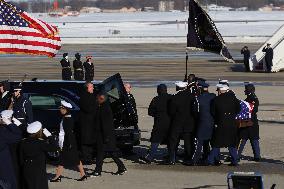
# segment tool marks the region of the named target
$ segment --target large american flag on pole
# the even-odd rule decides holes
[[[38,19],[34,18],[28,14],[24,11],[9,3],[4,1],[5,0],[0,0],[0,53],[19,54],[45,55],[53,58],[61,47],[61,40],[59,36],[57,27],[48,24]]]

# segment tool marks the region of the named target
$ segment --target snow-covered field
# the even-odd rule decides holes
[[[110,43],[185,43],[186,39],[187,30],[186,21],[189,13],[181,12],[153,12],[149,13],[141,12],[136,13],[107,13],[83,14],[77,17],[69,17],[53,18],[43,15],[35,14],[35,16],[43,20],[58,26],[60,30],[60,34],[62,38],[63,43],[93,43],[97,44]],[[218,29],[227,43],[242,42],[248,43],[257,42],[263,42],[277,30],[281,26],[284,24],[284,12],[262,12],[256,11],[236,12],[226,11],[224,12],[209,12],[210,15],[215,22]],[[112,30],[119,30],[121,34],[112,34]]]

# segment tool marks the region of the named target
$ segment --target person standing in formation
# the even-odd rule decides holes
[[[22,140],[20,147],[20,160],[22,171],[23,189],[48,189],[48,181],[46,169],[46,152],[55,152],[59,150],[56,144],[55,145],[55,140],[51,138],[51,133],[46,129],[42,129],[42,124],[37,121],[28,125],[27,129],[28,137]],[[44,135],[50,143],[43,139]]]
[[[272,71],[273,61],[274,54],[273,49],[271,46],[272,45],[268,43],[266,47],[264,47],[262,51],[265,52],[265,60],[266,66],[266,70],[269,74]]]
[[[241,54],[243,54],[244,58],[244,64],[246,72],[250,72],[249,60],[250,58],[250,51],[247,46],[244,46],[241,50]]]
[[[102,169],[105,156],[105,152],[108,152],[110,156],[114,161],[118,167],[118,171],[113,174],[117,175],[121,175],[125,174],[127,170],[124,165],[123,162],[119,159],[117,151],[116,142],[115,131],[113,121],[113,114],[110,106],[108,102],[107,103],[106,95],[101,93],[102,94],[98,94],[97,99],[99,106],[98,105],[98,110],[96,118],[95,129],[95,137],[96,141],[95,145],[96,151],[96,165],[95,169],[91,175],[91,177],[97,177],[101,176]]]
[[[211,113],[215,121],[216,125],[213,132],[212,143],[212,149],[208,158],[208,165],[220,165],[220,148],[229,148],[229,152],[231,157],[231,166],[238,166],[237,155],[237,148],[236,148],[238,141],[238,130],[237,123],[235,118],[239,113],[241,109],[240,102],[236,97],[229,92],[229,87],[226,85],[218,84],[217,87],[218,95],[213,101],[211,107]]]
[[[84,79],[84,69],[83,64],[81,60],[81,55],[80,53],[76,53],[75,56],[76,59],[73,61],[74,75],[74,79],[78,81],[83,81]]]
[[[148,115],[154,117],[154,124],[151,135],[151,146],[149,150],[149,152],[146,156],[141,158],[144,161],[149,164],[150,164],[158,150],[159,145],[163,143],[163,142],[167,144],[168,146],[168,141],[166,141],[169,134],[169,131],[171,120],[169,113],[169,108],[171,97],[171,95],[167,93],[167,86],[163,84],[159,84],[157,88],[157,92],[158,96],[154,97],[151,102],[148,109]]]
[[[70,62],[68,58],[68,53],[64,53],[63,55],[63,59],[60,61],[62,68],[62,80],[71,80],[72,78],[72,72]]]
[[[86,82],[84,85],[84,89],[80,97],[79,104],[80,108],[79,117],[79,127],[80,145],[81,149],[82,157],[84,164],[91,164],[92,162],[94,149],[95,139],[95,121],[97,108],[98,106],[96,101],[96,97],[94,93],[94,85],[90,82]]]
[[[240,142],[238,151],[238,155],[239,159],[240,159],[247,140],[250,140],[254,155],[254,161],[258,162],[259,161],[261,160],[260,152],[259,139],[259,127],[257,115],[258,110],[259,102],[258,98],[255,93],[255,86],[252,84],[249,84],[245,85],[245,95],[248,97],[244,100],[249,103],[253,106],[253,108],[251,116],[251,120],[253,123],[253,125],[248,127],[240,128]]]
[[[172,98],[169,111],[172,118],[172,123],[170,136],[169,151],[170,161],[169,159],[169,164],[174,165],[176,162],[176,150],[180,140],[181,136],[183,136],[184,142],[184,147],[185,155],[184,162],[191,161],[194,149],[194,140],[195,136],[194,135],[195,127],[196,105],[195,94],[193,94],[191,88],[188,88],[188,85],[184,86],[178,86],[178,88],[184,90],[181,90],[175,95]],[[184,83],[179,83],[182,84]]]
[[[84,62],[83,67],[84,65],[85,73],[85,81],[93,81],[94,79],[94,64],[92,62],[92,56],[87,56],[86,58],[86,62]]]
[[[0,103],[0,112],[5,111],[3,110],[8,110],[9,106],[11,103],[11,99],[12,95],[10,93],[10,85],[8,81],[2,81],[0,84],[0,92],[1,96]]]
[[[5,110],[1,112],[0,129],[0,161],[1,159],[0,168],[0,181],[6,184],[8,189],[16,189],[20,187],[19,184],[17,176],[18,176],[16,172],[15,171],[15,163],[12,156],[10,149],[10,145],[18,143],[22,138],[22,133],[20,129],[13,123],[12,119],[13,111],[11,110]]]
[[[61,150],[60,153],[59,160],[59,164],[56,171],[56,175],[54,179],[50,180],[50,182],[61,182],[62,175],[63,173],[64,167],[73,167],[77,166],[79,171],[80,171],[81,178],[76,181],[83,181],[87,180],[87,177],[84,170],[82,163],[79,158],[79,153],[77,148],[77,144],[73,129],[74,129],[74,121],[71,115],[72,104],[71,106],[71,104],[66,102],[67,101],[61,101],[60,112],[62,116],[62,120],[60,124],[59,141],[59,146]]]
[[[198,104],[197,133],[196,137],[197,139],[197,143],[196,150],[193,157],[192,164],[190,165],[195,165],[199,163],[200,163],[201,157],[202,155],[202,160],[207,160],[208,157],[210,152],[210,143],[213,132],[214,126],[214,119],[211,114],[210,110],[212,101],[217,96],[213,93],[209,93],[209,84],[205,83],[206,82],[202,82],[198,84],[200,85],[202,89],[202,93],[201,95],[197,97]],[[203,156],[202,153],[202,148],[203,150]]]

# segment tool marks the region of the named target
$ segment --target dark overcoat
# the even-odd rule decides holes
[[[197,138],[201,140],[210,140],[212,137],[212,135],[214,127],[214,119],[211,114],[210,111],[211,106],[213,99],[217,96],[213,93],[210,93],[206,92],[202,94],[197,98],[198,102],[198,110],[197,129]]]
[[[76,59],[73,61],[74,75],[74,79],[80,81],[84,80],[84,69],[83,64],[80,60]]]
[[[79,103],[80,108],[79,119],[79,124],[80,140],[80,144],[84,144],[82,145],[89,144],[93,144],[95,141],[95,129],[95,119],[97,107],[97,104],[95,95],[84,91],[81,95]]]
[[[268,65],[272,66],[273,65],[272,61],[274,56],[274,53],[272,48],[268,48],[264,47],[262,51],[265,52],[265,60]]]
[[[113,120],[113,114],[110,106],[108,102],[105,102],[105,103],[98,106],[98,113],[96,117],[96,135],[101,135],[103,139],[104,147],[105,151],[107,151],[112,152],[117,151],[116,143],[115,130]]]
[[[62,123],[63,125],[63,129],[65,134],[64,137],[63,147],[61,151],[60,152],[59,161],[59,165],[61,165],[67,167],[73,167],[79,165],[80,162],[79,155],[76,138],[74,132],[74,122],[72,117],[71,116],[69,117],[63,117]]]
[[[91,64],[87,62],[84,62],[83,67],[84,65],[85,73],[85,80],[88,81],[93,81],[94,79],[94,65],[92,62]]]
[[[11,98],[12,96],[10,92],[8,92],[4,97],[0,99],[0,112],[1,112],[8,109],[11,103]]]
[[[62,68],[62,80],[71,80],[72,74],[71,66],[69,60],[63,59],[60,61]]]
[[[46,141],[42,139],[32,138],[26,138],[21,142],[20,147],[20,160],[22,168],[23,185],[23,189],[48,189],[48,181],[46,169],[46,153],[49,152],[56,152],[58,149],[57,145],[54,144],[54,142],[50,144]]]
[[[185,133],[195,132],[196,124],[195,126],[196,110],[197,106],[195,97],[192,93],[190,89],[186,89],[177,93],[177,94],[173,96],[170,105],[170,114],[172,118],[172,122],[171,129],[178,132]]]
[[[11,125],[5,126],[1,125],[0,128],[0,161],[1,159],[0,168],[0,180],[5,182],[6,183],[11,186],[11,189],[17,189],[17,180],[12,158],[11,155],[10,149],[10,145],[17,143],[22,139],[22,132],[16,125],[12,124]]]
[[[171,99],[171,95],[166,93],[160,95],[153,98],[149,106],[148,111],[148,115],[154,117],[154,125],[152,130],[151,137],[150,141],[153,143],[161,143],[165,140],[169,133],[169,130],[171,121],[169,113],[169,104]]]
[[[238,140],[238,129],[236,119],[235,119],[237,114],[239,113],[241,109],[240,102],[232,93],[227,92],[220,95],[215,98],[212,103],[211,110],[212,115],[215,121],[216,126],[215,127],[213,132],[212,145],[212,146],[217,148],[230,147],[236,147]]]
[[[259,125],[257,115],[259,105],[259,101],[257,97],[254,93],[249,94],[245,100],[246,101],[253,104],[254,106],[253,113],[252,111],[252,116],[251,120],[253,121],[253,125],[252,127],[240,128],[240,139],[243,139],[248,140],[246,139],[254,140],[258,140],[259,138]]]

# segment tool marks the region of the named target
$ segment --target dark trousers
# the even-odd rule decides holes
[[[185,133],[177,132],[172,132],[171,134],[169,147],[169,151],[170,161],[175,162],[176,162],[176,148],[180,140],[180,136],[182,135],[184,140],[184,144],[185,160],[191,160],[194,152],[194,138],[195,140],[193,133],[189,132]]]
[[[103,160],[104,162],[105,154],[105,150],[102,136],[98,135],[96,139],[96,145],[95,143],[96,151],[96,165],[95,172],[100,173],[102,172]],[[117,152],[109,152],[110,157],[111,157],[116,164],[118,168],[119,171],[125,169],[125,165],[123,163],[119,158]]]
[[[269,72],[270,73],[272,69],[272,60],[265,59],[267,60],[265,60],[266,64],[267,72]]]
[[[258,158],[262,157],[260,155],[260,151],[259,140],[250,140],[250,141],[254,155],[254,158]],[[241,156],[247,141],[246,139],[241,139],[240,142],[238,150],[238,158],[241,158]]]
[[[193,156],[192,161],[195,165],[196,162],[197,164],[200,159],[201,159],[202,155],[202,150],[203,152],[203,159],[207,159],[209,155],[210,151],[210,140],[203,140],[197,139],[197,143],[195,152]]]
[[[245,71],[248,72],[250,71],[249,63],[249,59],[244,59]]]
[[[62,80],[71,80],[72,74],[71,67],[70,69],[68,68],[63,68],[62,71]]]
[[[80,70],[76,70],[75,72],[74,70],[74,79],[78,81],[83,81],[84,79],[84,72]]]
[[[214,165],[215,162],[220,160],[220,148],[217,148],[213,147],[210,153],[208,158],[208,162],[210,165]],[[237,148],[235,147],[228,147],[231,158],[231,162],[234,164],[237,164],[238,163],[237,152]]]

